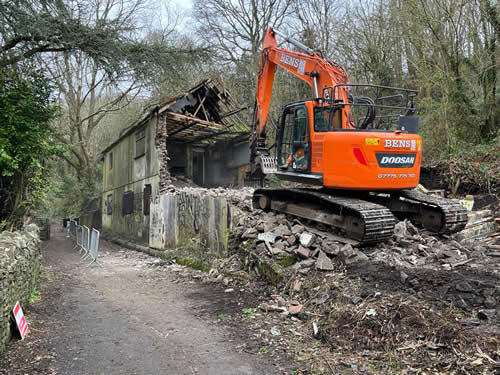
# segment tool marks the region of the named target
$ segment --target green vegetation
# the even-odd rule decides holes
[[[43,203],[50,184],[49,165],[48,161],[53,157],[61,152],[62,148],[54,144],[54,133],[50,125],[57,113],[57,108],[51,100],[52,89],[42,72],[31,70],[21,73],[15,70],[0,71],[0,218],[4,228],[11,229],[20,225],[23,215],[32,207]]]
[[[471,184],[479,187],[484,191],[492,193],[497,192],[500,186],[500,135],[487,143],[470,146],[464,143],[458,148],[450,152],[440,163],[445,178],[451,192],[455,195],[460,185]]]
[[[254,315],[256,313],[257,309],[255,308],[244,308],[242,309],[243,317],[248,321],[250,321],[254,319],[255,318]]]
[[[218,319],[223,320],[231,320],[231,315],[222,313],[217,315]]]
[[[272,349],[267,346],[263,346],[265,347],[261,347],[259,350],[259,353],[262,354],[268,354],[271,350]]]
[[[29,302],[30,304],[35,302],[40,301],[41,297],[40,298],[40,293],[36,288],[30,293]]]

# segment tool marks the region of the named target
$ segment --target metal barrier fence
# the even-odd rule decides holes
[[[99,264],[97,261],[98,250],[99,246],[100,232],[94,228],[93,228],[91,232],[90,247],[89,253],[92,258],[92,262],[89,265],[95,262]]]
[[[70,220],[69,225],[69,233],[70,237],[74,242],[76,239],[76,222],[74,220]]]
[[[88,266],[94,263],[101,265],[97,260],[99,245],[100,232],[93,228],[91,229],[85,226],[78,225],[75,220],[71,220],[69,224],[69,232],[71,240],[75,243],[73,249],[77,249],[81,254],[83,250],[82,260],[86,260],[89,258],[93,259]]]
[[[76,243],[79,248],[79,251],[81,251],[83,242],[83,230],[82,226],[78,225],[76,227]]]
[[[88,227],[84,226],[82,226],[82,248],[84,253],[83,258],[86,258],[89,252],[89,243],[90,231]]]

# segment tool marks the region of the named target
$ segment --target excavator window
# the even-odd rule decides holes
[[[284,168],[288,168],[289,161],[288,159],[292,152],[294,136],[295,120],[295,112],[294,108],[288,108],[284,113],[283,127],[282,131],[279,160],[280,167]]]
[[[314,107],[314,130],[317,132],[325,132],[330,131],[341,128],[341,111],[336,108],[330,107]]]
[[[287,169],[291,167],[298,170],[308,170],[308,146],[307,142],[308,134],[308,123],[307,110],[304,105],[301,105],[287,108],[283,115],[282,126],[278,158],[279,160],[279,165],[281,169]]]
[[[300,107],[296,109],[295,118],[295,124],[294,137],[294,141],[303,142],[305,142],[306,138],[307,117],[306,108],[304,107]]]

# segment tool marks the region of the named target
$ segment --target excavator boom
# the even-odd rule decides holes
[[[276,32],[270,27],[264,37],[260,64],[260,68],[256,94],[257,112],[255,128],[258,135],[261,136],[265,131],[268,117],[276,67],[278,66],[286,70],[307,83],[314,91],[315,97],[321,97],[323,94],[317,90],[340,84],[348,84],[348,78],[347,72],[337,64],[326,59],[322,56],[321,52],[313,50],[290,38],[284,38],[288,41],[298,46],[302,49],[307,49],[310,53],[304,53],[277,47]],[[335,99],[341,99],[347,103],[348,99],[345,90],[340,90],[341,97]]]

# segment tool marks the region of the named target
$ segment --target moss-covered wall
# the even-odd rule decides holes
[[[2,353],[11,336],[10,325],[10,314],[17,300],[23,308],[29,301],[31,293],[38,286],[40,278],[40,260],[41,256],[40,247],[39,230],[36,225],[32,224],[27,226],[24,232],[4,232],[0,233],[0,353]]]

